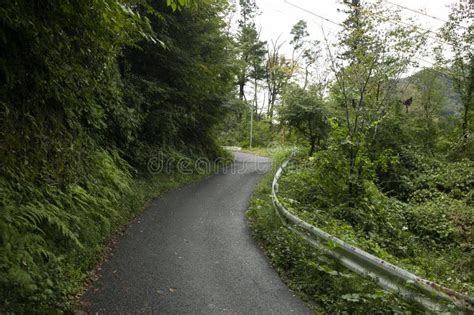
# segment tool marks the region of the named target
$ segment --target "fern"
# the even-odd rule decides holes
[[[100,149],[93,156],[93,170],[80,182],[71,184],[61,189],[57,186],[46,184],[39,187],[30,182],[12,178],[0,177],[0,193],[2,210],[0,214],[0,294],[6,297],[6,304],[27,303],[29,299],[45,301],[59,288],[63,286],[61,295],[71,290],[72,281],[63,277],[71,277],[70,270],[84,254],[94,252],[112,229],[113,223],[125,215],[118,211],[120,202],[126,196],[131,195],[131,169],[115,152],[109,153]],[[75,277],[79,283],[83,274],[79,272],[79,278]],[[71,251],[71,245],[77,249]],[[0,311],[5,307],[0,305]]]

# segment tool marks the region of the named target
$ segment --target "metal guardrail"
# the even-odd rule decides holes
[[[278,187],[278,181],[282,175],[284,169],[288,166],[289,160],[286,160],[277,171],[274,177],[272,185],[272,199],[278,215],[285,226],[304,239],[313,246],[321,250],[324,255],[334,258],[347,268],[356,273],[375,280],[381,287],[398,293],[402,297],[419,303],[427,309],[434,312],[444,314],[474,314],[474,299],[417,276],[405,270],[372,255],[339,239],[304,221],[289,212],[280,202],[277,197]],[[458,309],[452,308],[453,303]]]

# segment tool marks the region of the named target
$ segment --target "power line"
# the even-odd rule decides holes
[[[329,19],[315,13],[299,6],[295,4],[288,2],[290,1],[284,0],[284,4],[285,3],[294,7],[305,12],[317,17],[321,19],[336,25],[343,27],[342,25]]]
[[[435,72],[437,72],[453,78],[458,78],[454,74],[449,71],[443,70],[441,70],[435,66],[437,65],[433,63],[422,58],[416,57],[413,58],[416,59],[419,61],[425,62],[431,66],[429,69]]]
[[[301,7],[288,1],[289,0],[283,0],[285,3],[305,12],[315,16],[321,19],[343,28],[345,28],[345,26],[339,23],[325,17],[317,14],[311,11]],[[414,56],[411,58],[421,61],[430,65],[434,67],[438,66],[436,64],[426,60],[425,59]],[[431,68],[435,71],[449,76],[454,77],[454,75],[441,70],[435,69],[437,68]]]
[[[315,13],[302,7],[290,2],[286,0],[283,0],[284,2],[285,3],[305,12],[315,16],[319,18],[342,27],[345,27],[339,23],[333,21],[329,19]],[[406,26],[413,27],[413,25],[409,23],[401,21],[395,21],[391,19],[387,18],[386,17],[387,22],[391,23],[392,24],[404,25]],[[418,27],[422,30],[428,33],[434,34],[434,35],[438,36],[439,34],[433,31],[420,27]],[[435,41],[441,44],[442,44],[446,43],[439,40],[439,38],[427,35],[430,38],[434,41]],[[384,17],[379,14],[371,13],[372,12],[367,12],[369,15],[374,16],[379,16]],[[418,33],[423,34],[422,32],[417,30]],[[352,5],[349,3],[345,3],[350,5]]]
[[[314,19],[309,20],[310,22],[319,27],[324,27],[324,25],[318,22]],[[326,27],[330,30],[335,32],[339,32],[340,31],[336,30],[336,28],[330,27]],[[341,25],[338,26],[342,27]]]
[[[372,16],[378,16],[386,19],[389,23],[393,24],[404,25],[409,27],[413,27],[414,25],[411,24],[400,20],[401,21],[396,21],[392,19],[386,18],[383,16],[379,14],[366,11],[366,13]],[[417,26],[417,27],[425,32],[430,33],[435,35],[436,37],[431,36],[427,35],[428,37],[437,42],[441,44],[445,44],[438,38],[439,34],[437,32],[421,27]],[[343,2],[351,6],[354,6],[349,3],[345,2]],[[418,33],[422,34],[422,32],[417,30]]]
[[[442,19],[432,15],[426,13],[420,10],[413,9],[405,6],[394,3],[390,1],[385,0],[383,1],[391,5],[396,6],[405,10],[409,11],[422,15],[432,18],[432,19],[446,23],[449,23],[449,21]],[[458,25],[462,28],[468,29],[467,28],[461,25]]]

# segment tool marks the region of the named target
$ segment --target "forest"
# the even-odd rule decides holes
[[[412,20],[402,23],[401,11],[384,7],[381,1],[344,1],[338,5],[345,18],[336,39],[313,40],[309,24],[302,19],[289,30],[291,54],[283,53],[283,42],[263,40],[256,21],[260,11],[256,0],[239,0],[237,4],[226,0],[120,0],[46,1],[6,0],[0,6],[0,313],[73,311],[98,265],[107,255],[108,244],[146,205],[149,200],[167,191],[209,174],[195,171],[192,175],[180,173],[175,163],[168,174],[153,174],[149,162],[158,156],[170,161],[227,160],[231,156],[221,146],[240,146],[244,151],[271,156],[275,168],[294,151],[291,169],[282,177],[281,194],[285,206],[296,215],[347,242],[418,275],[468,296],[473,296],[474,152],[473,124],[474,84],[474,8],[469,1],[453,0],[448,21],[434,36]],[[317,254],[285,231],[276,222],[269,197],[270,177],[261,182],[250,202],[248,217],[253,233],[274,266],[293,290],[315,304],[315,313],[419,313],[419,307],[333,266],[314,263]],[[427,55],[434,57],[430,67],[421,67],[418,62]]]

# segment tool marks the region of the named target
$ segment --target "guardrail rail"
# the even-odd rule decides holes
[[[343,241],[304,221],[287,210],[278,199],[278,182],[290,160],[286,160],[278,169],[273,179],[272,186],[272,199],[277,213],[283,224],[310,244],[318,249],[325,255],[331,257],[353,272],[372,279],[385,289],[397,292],[402,297],[419,303],[427,309],[434,312],[445,314],[455,313],[460,314],[474,314],[474,299],[437,284],[431,281],[424,279],[364,251]],[[458,309],[449,306],[454,304]]]

